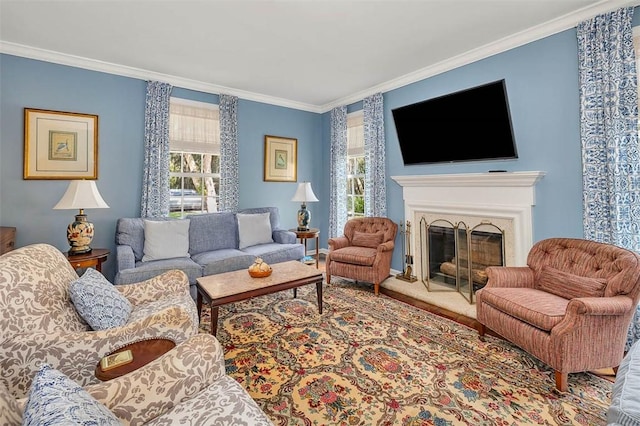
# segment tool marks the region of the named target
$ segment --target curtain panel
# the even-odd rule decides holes
[[[238,98],[235,96],[221,94],[219,107],[220,121],[220,180],[219,211],[235,212],[238,210],[239,202],[239,175],[238,170],[239,166],[238,155],[237,126],[237,112]]]
[[[623,8],[580,23],[577,30],[579,65],[581,132],[583,173],[584,234],[587,239],[612,244],[640,252],[640,161],[640,149],[638,141],[638,109],[637,78],[632,29],[633,8]],[[629,331],[627,349],[636,340],[640,339],[640,315],[637,311]]]
[[[385,148],[383,97],[382,93],[377,93],[364,99],[364,140],[365,162],[365,216],[372,217],[386,217],[386,178],[385,165],[386,161]]]
[[[164,217],[169,215],[169,172],[170,154],[169,131],[169,110],[172,87],[170,84],[154,81],[148,81],[145,108],[145,149],[141,204],[141,217]]]
[[[332,109],[330,122],[331,128],[330,167],[330,176],[329,227],[328,234],[329,238],[342,235],[346,223],[347,211],[347,112],[346,106],[340,106]]]

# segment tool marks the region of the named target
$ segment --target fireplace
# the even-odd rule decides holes
[[[405,219],[416,225],[421,223],[449,228],[451,236],[445,237],[445,231],[439,230],[445,240],[455,240],[457,232],[458,241],[471,236],[469,230],[477,230],[476,237],[484,236],[489,240],[497,238],[488,236],[482,233],[491,233],[500,234],[501,254],[500,264],[511,266],[525,266],[527,255],[533,243],[533,230],[532,211],[535,204],[535,185],[544,176],[544,172],[533,171],[531,172],[507,172],[406,176],[395,176],[391,178],[403,187]],[[430,277],[435,266],[426,257],[435,255],[426,254],[420,244],[420,232],[416,229],[410,236],[410,246],[415,248],[413,269],[417,278]],[[465,241],[463,245],[467,247],[473,242],[471,250],[475,249],[478,253],[490,250],[489,255],[495,255],[498,246],[489,249],[478,240]],[[455,249],[446,248],[440,256],[444,264],[446,260],[454,264],[453,268],[459,268],[460,260],[457,265],[445,257],[450,257]],[[467,287],[473,286],[473,279],[469,280],[469,272],[467,267]],[[453,285],[442,278],[442,287]],[[429,291],[435,291],[436,285],[430,283]],[[451,265],[445,265],[445,270],[451,270]],[[472,266],[471,276],[476,272]],[[433,241],[436,245],[445,243]],[[497,260],[491,259],[492,264]],[[447,275],[440,270],[440,274]]]

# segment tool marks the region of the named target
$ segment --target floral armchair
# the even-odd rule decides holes
[[[640,298],[640,255],[617,246],[580,239],[550,238],[536,243],[529,252],[526,267],[490,267],[486,269],[488,280],[487,285],[477,292],[477,318],[481,325],[479,332],[482,337],[488,328],[522,348],[554,369],[557,390],[566,391],[568,387],[568,374],[611,367],[617,368],[622,360],[630,321]]]
[[[190,424],[207,425],[218,424],[268,426],[273,424],[246,391],[232,378],[225,374],[223,350],[216,338],[207,334],[200,334],[190,338],[154,361],[130,373],[106,382],[85,386],[84,390],[95,400],[106,407],[123,425],[161,425]],[[23,412],[27,404],[28,398],[13,398],[0,382],[0,425],[19,426],[23,420]],[[81,410],[85,407],[70,407],[71,401],[64,404],[67,410]]]
[[[64,255],[54,247],[46,244],[35,244],[14,250],[0,257],[0,381],[15,398],[25,397],[33,377],[42,363],[47,363],[83,386],[99,382],[94,375],[95,368],[100,359],[112,351],[135,341],[152,338],[167,338],[178,344],[198,332],[198,319],[195,303],[189,293],[189,281],[182,271],[171,271],[141,283],[114,286],[132,304],[132,310],[124,326],[94,331],[78,313],[70,299],[69,286],[78,276]]]
[[[393,253],[398,226],[392,220],[382,217],[365,217],[350,219],[345,225],[343,237],[333,238],[328,239],[329,251],[326,261],[326,279],[329,284],[333,275],[354,279],[374,284],[374,293],[378,296],[380,283],[390,276],[391,260]]]

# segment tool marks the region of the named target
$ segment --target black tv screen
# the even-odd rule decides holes
[[[507,94],[504,79],[491,83],[394,109],[392,111],[404,165],[431,163],[508,159],[518,158],[512,128]]]

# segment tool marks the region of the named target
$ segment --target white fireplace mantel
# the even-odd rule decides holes
[[[507,265],[526,265],[526,257],[532,244],[533,225],[532,220],[532,208],[535,204],[535,184],[546,175],[541,171],[529,171],[527,172],[498,172],[428,175],[392,176],[391,178],[403,187],[403,195],[405,210],[405,219],[417,223],[425,214],[431,217],[443,216],[448,218],[463,217],[467,222],[471,216],[479,221],[490,220],[508,221],[510,230],[506,243],[511,249],[511,253],[507,253]],[[417,247],[415,239],[413,247]]]

